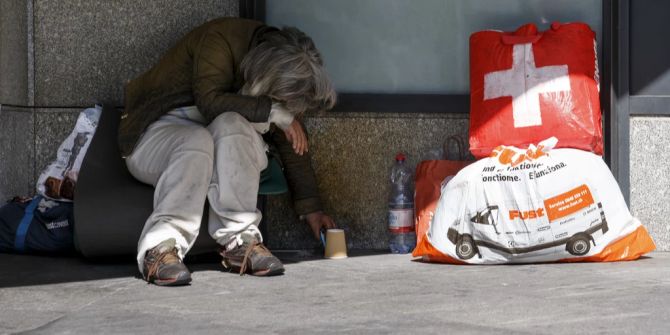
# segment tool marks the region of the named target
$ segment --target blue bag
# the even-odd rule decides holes
[[[32,199],[15,198],[0,208],[0,252],[29,253],[65,253],[74,251],[73,234],[73,204],[46,199],[41,196],[37,196]]]

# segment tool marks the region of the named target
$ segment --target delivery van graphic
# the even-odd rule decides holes
[[[510,254],[522,254],[551,249],[565,245],[565,250],[576,257],[588,254],[592,244],[596,245],[593,235],[600,230],[604,235],[608,230],[607,223],[601,203],[595,201],[587,185],[581,185],[569,191],[541,201],[541,205],[534,208],[518,208],[520,204],[533,203],[515,200],[508,203],[488,206],[468,215],[469,224],[457,221],[448,229],[447,237],[455,246],[456,255],[461,259],[466,260],[477,254],[481,257],[480,248],[487,248]]]

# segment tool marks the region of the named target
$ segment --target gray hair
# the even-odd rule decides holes
[[[328,75],[325,70],[321,56],[311,38],[297,28],[286,27],[281,30],[269,32],[263,35],[263,41],[258,45],[250,50],[240,65],[245,84],[241,90],[243,94],[268,96],[274,101],[283,104],[285,108],[294,114],[298,115],[305,112],[332,108],[336,101],[336,94]]]

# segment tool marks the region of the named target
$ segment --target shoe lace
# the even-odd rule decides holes
[[[256,241],[253,241],[246,249],[242,263],[240,267],[240,276],[243,276],[246,272],[247,268],[251,266],[251,261],[250,257],[256,248],[260,248],[261,249],[256,251],[271,253],[270,252],[268,248],[263,245],[263,244]]]
[[[159,254],[154,262],[150,264],[146,275],[146,279],[152,278],[153,276],[157,275],[160,265],[164,264],[177,263],[182,262],[178,255],[176,249],[172,249],[171,251],[162,253]]]

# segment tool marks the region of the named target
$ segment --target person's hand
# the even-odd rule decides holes
[[[305,216],[307,223],[310,227],[312,231],[313,235],[316,240],[321,240],[320,233],[322,229],[332,229],[336,228],[336,225],[332,218],[320,211],[314,212]]]
[[[290,126],[284,130],[287,140],[292,143],[293,149],[298,155],[302,155],[306,152],[308,152],[308,143],[306,135],[299,121],[294,119]]]

